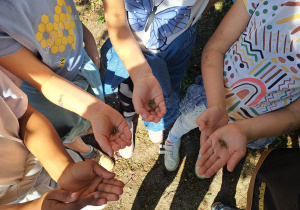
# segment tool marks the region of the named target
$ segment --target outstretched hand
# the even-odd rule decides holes
[[[220,107],[216,106],[214,106],[207,108],[196,120],[196,122],[201,132],[200,139],[200,145],[202,146],[207,140],[212,133],[217,129],[227,124],[228,122],[228,114],[225,108]]]
[[[220,128],[213,132],[201,147],[199,152],[201,155],[200,159],[196,163],[199,168],[198,173],[200,175],[205,175],[205,177],[209,178],[215,174],[219,170],[227,164],[228,171],[232,171],[240,160],[244,157],[246,153],[247,143],[247,138],[238,127],[233,123],[224,126]]]
[[[117,151],[131,145],[131,132],[129,127],[122,115],[114,109],[106,104],[102,104],[99,110],[93,112],[93,114],[90,118],[94,134],[95,139],[98,143],[102,150],[112,157],[114,155],[114,151]]]
[[[45,194],[39,199],[34,201],[33,203],[35,204],[36,208],[33,209],[50,210],[79,210],[83,208],[88,205],[99,206],[103,205],[106,203],[104,199],[97,199],[100,197],[100,193],[98,192],[93,193],[81,198],[79,198],[80,193],[74,193],[67,191],[66,191],[59,189],[55,189],[50,191]]]
[[[141,115],[144,121],[148,122],[152,122],[156,123],[160,121],[166,113],[166,107],[165,105],[163,93],[161,87],[156,78],[152,75],[146,77],[140,78],[134,82],[133,98],[133,102],[135,110],[135,112]]]
[[[85,198],[97,191],[98,199],[97,203],[105,204],[108,201],[116,201],[123,192],[124,183],[114,178],[115,174],[106,170],[95,161],[91,160],[88,160],[75,163],[71,163],[64,171],[57,182],[62,189],[73,192],[77,192],[80,194],[80,198]]]

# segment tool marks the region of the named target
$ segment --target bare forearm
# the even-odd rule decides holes
[[[254,118],[239,121],[235,122],[238,127],[240,127],[243,132],[247,137],[248,141],[263,138],[279,136],[290,132],[300,127],[300,97],[298,99],[286,107],[280,109]]]
[[[202,67],[202,72],[204,85],[205,87],[208,106],[216,106],[223,107],[225,110],[225,92],[223,78],[223,64],[224,54],[216,49],[215,49],[209,45],[207,45],[203,51],[201,69]]]
[[[224,60],[224,56],[226,52],[233,43],[238,39],[240,35],[245,29],[249,21],[250,17],[245,8],[244,4],[242,0],[237,0],[229,11],[224,18],[208,42],[203,51],[201,68],[207,97],[208,104],[209,106],[214,105],[225,107],[225,94],[223,76]]]
[[[61,175],[68,165],[74,163],[74,162],[67,152],[63,145],[61,140],[54,128],[51,124],[41,113],[37,112],[30,104],[25,114],[19,119],[20,127],[20,135],[29,151],[39,160],[48,172],[53,179],[57,181]]]
[[[71,111],[90,120],[89,116],[91,112],[92,108],[96,107],[97,109],[101,109],[105,104],[90,94],[76,86],[70,82],[56,74],[40,61],[26,48],[22,48],[22,49],[12,55],[0,58],[0,64],[9,71],[15,75],[31,84],[43,93],[44,96],[53,103]]]
[[[73,84],[67,81],[63,78],[54,74],[53,76],[46,81],[42,86],[41,91],[45,97],[52,102],[64,108],[76,113],[81,116],[89,120],[91,119],[91,114],[95,111],[101,111],[101,108],[106,105],[101,101],[92,95],[85,91],[79,88]]]
[[[138,78],[139,73],[144,75],[148,73],[152,75],[152,71],[145,58],[131,31],[130,27],[127,20],[125,9],[124,1],[113,1],[105,0],[104,3],[106,22],[111,42],[120,58],[124,64],[129,73],[134,82],[135,78]],[[144,68],[142,72],[138,69]]]
[[[83,24],[82,23],[83,31],[83,35],[84,47],[88,55],[92,60],[97,67],[98,69],[100,66],[100,59],[95,40],[92,34],[87,27]]]
[[[33,201],[29,201],[29,202],[17,204],[6,205],[0,206],[0,209],[5,210],[36,210],[38,209],[36,203]]]

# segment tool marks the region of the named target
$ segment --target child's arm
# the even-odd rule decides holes
[[[38,159],[48,172],[53,179],[57,181],[62,173],[69,164],[74,164],[74,162],[67,152],[63,145],[61,140],[54,128],[48,120],[40,113],[29,104],[27,109],[23,116],[19,118],[20,130],[20,136],[26,146],[31,153]]]
[[[94,161],[84,161],[75,163],[69,155],[64,147],[60,138],[51,124],[45,117],[31,106],[29,105],[24,115],[19,119],[20,129],[20,135],[29,151],[38,159],[53,179],[58,182],[60,188],[70,191],[84,193],[80,196],[88,196],[88,192],[101,191],[106,194],[104,198],[107,200],[117,200],[119,195],[122,194],[123,183],[114,179],[115,174],[107,171],[96,162]],[[110,185],[107,188],[99,189],[100,185]],[[111,189],[113,185],[115,188]]]
[[[7,205],[0,206],[0,209],[5,210],[54,210],[52,209],[59,210],[79,210],[88,205],[100,206],[106,203],[102,200],[97,199],[100,195],[99,191],[90,195],[83,198],[79,198],[79,193],[74,193],[66,191],[59,189],[54,189],[44,194],[41,198],[23,203]]]
[[[43,93],[43,94],[48,100],[85,118],[91,122],[96,140],[102,149],[111,156],[113,155],[113,151],[117,151],[122,148],[131,144],[131,132],[124,118],[118,112],[95,97],[56,74],[40,61],[26,48],[24,48],[11,55],[0,58],[0,65],[2,66],[15,75],[31,84]],[[114,135],[110,134],[114,126],[118,127],[118,133]]]
[[[92,34],[86,26],[82,23],[83,33],[83,40],[85,45],[84,46],[85,49],[88,55],[92,60],[98,69],[99,71],[100,69],[100,57],[98,52],[96,43],[94,38]]]
[[[214,130],[223,125],[227,124],[228,115],[226,110],[224,85],[223,76],[223,69],[224,55],[231,45],[235,42],[246,27],[250,18],[249,14],[247,12],[242,0],[237,0],[222,21],[206,45],[203,51],[201,65],[202,74],[208,103],[208,109],[197,119],[197,123],[201,132],[201,142],[204,142]]]
[[[149,121],[158,122],[164,115],[166,111],[163,94],[159,83],[152,73],[152,71],[136,41],[131,31],[128,23],[125,9],[124,0],[104,0],[104,5],[106,22],[111,42],[120,58],[124,64],[134,84],[133,97],[133,102],[136,113],[140,114],[145,121]],[[154,98],[158,108],[154,112],[150,112],[151,109],[148,105],[148,101]]]
[[[238,121],[220,128],[211,134],[209,138],[201,148],[200,152],[202,155],[197,164],[200,167],[199,174],[205,174],[206,177],[210,177],[227,164],[227,169],[232,172],[236,165],[246,153],[246,145],[252,140],[277,136],[289,133],[295,129],[300,127],[300,97],[298,99],[287,106],[278,110],[253,118]]]

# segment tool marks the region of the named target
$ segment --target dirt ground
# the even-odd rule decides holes
[[[180,155],[181,161],[177,171],[170,172],[165,169],[163,161],[163,155],[159,155],[159,144],[155,144],[151,142],[140,118],[135,119],[135,150],[132,158],[116,160],[114,170],[116,177],[125,183],[124,192],[119,201],[107,204],[104,209],[109,210],[126,209],[132,209],[136,210],[143,209],[170,209],[209,210],[212,203],[220,201],[233,207],[241,208],[245,208],[248,185],[254,168],[261,154],[266,148],[256,151],[248,149],[246,156],[242,159],[233,172],[229,172],[225,169],[221,170],[212,178],[203,180],[196,178],[194,170],[195,164],[199,148],[199,140],[200,132],[196,129],[183,136]],[[217,4],[199,25],[199,34],[189,66],[182,86],[183,94],[189,84],[193,83],[196,76],[199,74],[201,53],[204,45],[230,6],[230,4],[225,1],[223,10],[219,11],[220,4]],[[89,12],[81,12],[81,19],[94,35],[97,44],[100,48],[108,36],[107,30],[104,24],[99,24],[99,16],[94,15],[99,7]],[[286,136],[278,137],[273,144],[269,145],[269,148],[280,147],[288,148],[295,147],[299,148],[300,143],[299,130]],[[118,106],[118,98],[110,97],[107,102],[114,107]],[[92,136],[87,136],[85,141],[97,147],[97,145]],[[167,135],[167,130],[165,133],[165,139]]]

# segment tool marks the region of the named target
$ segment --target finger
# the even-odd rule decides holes
[[[227,167],[228,171],[232,172],[239,161],[244,157],[245,153],[246,152],[236,151],[231,155],[231,156],[229,160],[228,159]]]
[[[162,117],[158,117],[156,114],[152,116],[154,116],[154,117],[152,121],[155,123],[156,123],[160,122],[161,118]]]
[[[125,146],[130,146],[131,144],[131,136],[130,139],[127,139],[127,138],[123,133],[120,137],[120,139],[127,145]]]
[[[103,198],[104,198],[108,201],[115,201],[119,200],[119,197],[121,197],[117,194],[110,193],[104,192],[100,192],[100,196]]]
[[[158,106],[155,110],[155,113],[157,117],[161,119],[164,115],[161,111],[159,107]]]
[[[209,137],[209,134],[208,136],[206,130],[203,131],[201,131],[200,138],[200,147],[202,147],[202,144],[203,146]]]
[[[211,155],[213,155],[213,149],[211,148],[209,148],[206,152],[202,154],[200,152],[201,156],[197,162],[196,161],[196,165],[199,167],[203,167],[204,166],[206,161],[210,158]]]
[[[152,114],[148,113],[147,117],[143,117],[142,115],[142,119],[147,122],[152,122],[154,120],[154,116]]]
[[[209,115],[210,117],[209,113],[204,111],[196,120],[197,125],[199,126],[199,130],[201,131],[205,129],[206,125],[207,124],[209,120]]]
[[[204,157],[205,163],[204,161],[201,165],[201,160],[199,164],[200,166],[200,168],[198,173],[200,174],[198,175],[202,175],[205,174],[206,176],[206,171],[210,169],[212,166],[218,159],[219,158],[217,154],[211,154],[211,150],[210,153],[210,154],[205,157],[205,154]],[[201,159],[200,157],[199,161]]]
[[[79,199],[78,202],[77,202],[73,204],[79,207],[79,209],[81,209],[86,206],[89,205],[95,206],[99,206],[103,205],[107,203],[107,199],[101,196],[101,192],[97,191],[97,192],[92,193],[84,197]]]
[[[112,146],[113,151],[120,151],[118,150],[122,149],[126,147],[123,147],[120,145],[114,142],[110,142],[111,148]]]
[[[102,178],[101,182],[102,182],[106,179],[111,179],[115,177],[115,173],[110,172],[108,171],[104,168],[98,164],[94,164],[93,167],[94,172],[100,177]]]
[[[122,138],[126,139],[131,140],[131,132],[129,127],[127,123],[124,119],[123,117],[123,121],[119,124],[118,129],[119,133],[120,131],[120,135],[121,137],[124,133],[124,136]]]
[[[122,181],[115,179],[104,179],[103,182],[104,183],[118,186],[123,188],[125,185]]]
[[[103,180],[104,179],[100,176],[99,176],[95,178],[84,191],[80,196],[81,198],[85,197],[90,194],[96,191],[97,189],[97,188]],[[105,169],[97,163],[93,165],[100,167],[101,168],[103,168],[103,170],[108,171]]]
[[[196,163],[198,167],[199,167],[198,172],[199,175],[203,175],[207,170],[208,168],[206,164],[206,162],[213,154],[213,149],[209,149],[205,154],[201,155],[201,156],[197,162],[198,163]]]
[[[134,100],[133,98],[133,102],[134,108],[136,113],[142,116],[143,120],[144,118],[147,119],[147,118],[149,114],[149,113],[144,107],[143,101],[139,98]]]
[[[100,134],[94,133],[95,138],[99,145],[105,153],[106,152],[111,158],[113,155],[113,150],[110,145],[108,140],[105,136]]]
[[[203,154],[207,152],[207,151],[212,145],[212,140],[209,138],[203,142],[202,142],[200,138],[200,145],[201,145],[199,153],[203,155]],[[203,135],[205,135],[204,133]],[[201,139],[201,136],[200,137]]]
[[[208,168],[204,175],[205,175],[205,177],[209,178],[215,174],[222,168],[226,165],[227,161],[226,160],[222,158],[218,158],[213,165],[210,165],[212,166]]]
[[[123,193],[123,188],[115,185],[107,184],[103,183],[98,186],[98,190],[101,192],[103,192],[107,193],[107,195],[111,194],[122,195]],[[106,196],[107,200],[111,200],[107,197]]]
[[[166,113],[167,110],[166,107],[163,95],[158,97],[157,97],[155,101],[159,108],[157,112],[157,115],[162,118]]]
[[[121,134],[122,133],[118,132],[120,131],[115,128],[113,128],[111,133],[109,137],[109,142],[115,141],[116,139],[120,138]],[[116,132],[118,133],[115,133]]]
[[[202,120],[198,118],[196,120],[196,124],[198,125],[199,129],[199,131],[201,131],[205,130],[206,126],[206,125],[205,121]]]
[[[122,121],[122,126],[120,125],[121,126],[120,129],[124,135],[124,138],[122,134],[121,137],[121,138],[125,140],[131,141],[132,135],[131,131],[126,121],[124,121],[123,123]]]
[[[122,139],[119,138],[114,141],[115,145],[115,146],[120,147],[116,150],[113,148],[114,151],[119,151],[117,150],[122,149],[126,147],[127,146],[127,142],[126,144]]]
[[[79,197],[79,193],[77,192],[71,192],[60,189],[56,189],[49,191],[49,193],[47,195],[47,199],[57,200],[58,201],[66,203],[67,202],[72,202],[76,201]]]
[[[109,143],[114,151],[119,151],[117,150],[122,149],[126,147],[126,146],[130,146],[131,144],[131,139],[126,139],[126,137],[123,133],[121,136],[120,134],[118,138],[110,137]]]

